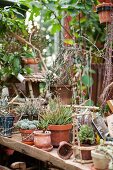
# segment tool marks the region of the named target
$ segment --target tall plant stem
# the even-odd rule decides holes
[[[43,65],[45,71],[46,70],[47,72],[48,69],[44,61],[40,50],[34,46],[34,45],[27,41],[22,37],[13,32],[10,33],[20,42],[24,44],[26,44],[38,52],[40,59]]]

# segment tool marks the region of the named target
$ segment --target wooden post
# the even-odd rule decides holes
[[[31,81],[28,81],[28,85],[31,98],[34,98],[33,90]]]

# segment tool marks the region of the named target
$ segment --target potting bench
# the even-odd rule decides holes
[[[35,146],[31,146],[23,143],[21,142],[21,138],[20,134],[15,134],[11,137],[13,138],[9,138],[2,136],[0,136],[0,144],[15,150],[16,151],[20,152],[21,153],[25,154],[42,161],[46,162],[50,162],[51,164],[64,170],[91,170],[91,164],[83,164],[77,163],[74,161],[74,157],[72,155],[71,159],[68,160],[64,160],[60,158],[57,154],[57,149],[53,149],[51,152],[47,152],[37,148]]]

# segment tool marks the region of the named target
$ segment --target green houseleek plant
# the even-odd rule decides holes
[[[91,145],[95,143],[95,138],[94,131],[92,127],[84,124],[84,125],[81,126],[78,134],[79,139],[81,144],[87,144]]]

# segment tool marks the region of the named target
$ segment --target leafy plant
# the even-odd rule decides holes
[[[36,117],[37,118],[38,118],[38,114],[41,112],[43,105],[42,107],[41,101],[37,99],[35,99],[31,100],[33,99],[29,100],[22,104],[17,107],[15,108],[17,109],[15,109],[18,114],[24,117],[26,117],[32,120]]]
[[[48,124],[50,122],[43,119],[41,119],[38,124],[38,129],[43,130],[43,131],[47,130]]]
[[[94,131],[92,127],[87,125],[82,125],[80,128],[79,133],[78,131],[78,136],[81,144],[91,144],[89,145],[94,144],[95,140],[95,138]]]
[[[16,127],[22,129],[36,129],[38,125],[39,121],[35,120],[29,121],[31,120],[25,119],[23,119],[21,120],[16,123]]]
[[[40,115],[40,119],[43,120],[49,124],[54,125],[60,125],[72,123],[72,118],[71,118],[73,111],[71,107],[67,107],[61,104],[60,103],[58,98],[54,98],[56,99],[51,99],[49,103],[48,107],[45,111],[45,112]]]

